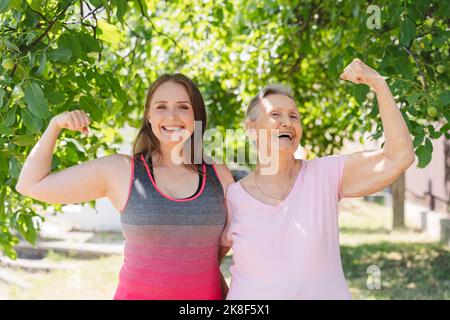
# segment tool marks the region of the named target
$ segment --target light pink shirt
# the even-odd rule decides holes
[[[238,181],[229,186],[227,194],[227,204],[229,211],[228,224],[222,236],[221,245],[232,245],[233,253],[233,263],[230,269],[232,276],[228,299],[351,299],[342,268],[339,245],[338,212],[338,203],[342,196],[341,181],[346,155],[341,156],[330,156],[303,161],[301,170],[290,193],[284,201],[275,207],[265,204],[249,195]]]

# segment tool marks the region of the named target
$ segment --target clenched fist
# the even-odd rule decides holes
[[[365,84],[371,86],[374,90],[381,83],[385,81],[383,77],[375,70],[363,63],[360,59],[356,58],[346,67],[345,67],[344,71],[340,76],[341,79],[350,81],[357,84]]]
[[[79,131],[86,134],[89,132],[88,127],[90,125],[91,121],[88,115],[82,110],[74,110],[76,111],[65,112],[57,115],[51,120],[57,128],[61,129],[65,128],[70,130]]]

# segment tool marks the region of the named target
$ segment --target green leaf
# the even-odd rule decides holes
[[[116,6],[117,10],[116,15],[117,19],[121,22],[123,22],[123,17],[127,9],[127,0],[114,0],[114,5]]]
[[[66,63],[71,59],[72,55],[72,53],[70,49],[68,48],[59,48],[55,49],[49,50],[48,54],[48,58],[52,61]]]
[[[89,4],[90,2],[94,7],[98,7],[102,4],[102,0],[89,0]]]
[[[38,133],[42,127],[43,126],[43,122],[41,118],[37,117],[36,117],[27,109],[23,109],[21,110],[22,120],[23,122],[28,129],[33,133]]]
[[[366,99],[367,95],[370,90],[370,89],[367,85],[363,84],[357,84],[352,86],[352,94],[353,96],[356,100],[359,105],[362,105],[363,103]]]
[[[67,32],[66,32],[59,37],[58,42],[58,48],[62,48],[69,49],[71,52],[71,56],[75,59],[79,58],[80,57],[82,53],[82,49],[77,37]]]
[[[0,135],[3,135],[8,136],[13,134],[14,132],[12,128],[8,128],[4,123],[0,123]]]
[[[14,9],[18,11],[22,11],[25,7],[26,9],[26,4],[25,0],[12,0],[10,6],[13,10]]]
[[[8,10],[10,4],[10,0],[1,0],[0,3],[0,13],[2,13],[6,11],[7,10]]]
[[[6,93],[1,87],[0,90],[0,109],[2,109],[3,103],[3,99]]]
[[[20,214],[19,218],[18,218],[16,223],[17,228],[20,233],[25,239],[27,241],[31,243],[32,244],[34,244],[37,238],[37,233],[32,219],[32,215],[28,214]]]
[[[19,48],[16,44],[11,42],[5,38],[4,40],[3,38],[4,43],[8,49],[13,50],[19,53],[20,53],[20,49]]]
[[[35,137],[33,136],[23,135],[21,136],[17,136],[13,137],[11,141],[15,144],[19,146],[26,146],[33,145],[35,142]]]
[[[405,17],[400,26],[400,44],[408,48],[411,42],[415,37],[416,33],[416,28],[415,24],[409,17]]]
[[[47,56],[45,52],[44,51],[41,55],[39,62],[39,66],[37,72],[36,70],[36,74],[42,74],[45,68],[47,60]]]
[[[413,144],[414,148],[415,148],[420,145],[423,142],[425,135],[424,131],[423,133],[419,134],[414,137]]]
[[[450,103],[450,90],[445,90],[445,91],[440,94],[439,93],[438,100],[439,106],[445,107],[449,105]]]
[[[86,53],[93,52],[100,52],[101,48],[98,41],[90,35],[86,33],[80,33],[76,35],[83,49]]]
[[[343,56],[341,55],[336,55],[329,61],[327,71],[329,76],[333,78],[335,78],[339,76],[339,75],[343,70]]]
[[[4,126],[10,127],[14,125],[16,118],[16,112],[17,108],[16,106],[14,107],[8,111],[4,124],[6,125]]]
[[[429,138],[426,138],[425,143],[424,145],[420,145],[416,150],[416,154],[417,154],[419,160],[418,165],[419,168],[423,168],[427,166],[431,160],[432,156],[433,146]]]
[[[66,97],[63,93],[58,91],[53,91],[55,92],[51,92],[46,95],[49,103],[53,105],[57,105],[65,101]]]
[[[43,119],[44,119],[49,115],[48,104],[47,100],[45,99],[43,91],[37,83],[32,82],[26,84],[24,90],[25,100],[28,106],[30,111],[35,115]]]
[[[396,72],[406,78],[406,79],[413,80],[415,76],[415,74],[413,70],[413,62],[411,62],[408,56],[404,51],[395,58],[396,63],[394,67]],[[409,83],[401,82],[398,84],[404,88],[408,89],[407,86],[411,87]]]
[[[97,106],[95,101],[93,97],[89,96],[81,96],[79,102],[79,104],[80,108],[87,112],[93,120],[98,122],[102,120],[103,116],[103,114],[102,109]]]
[[[43,0],[27,0],[27,1],[29,5],[32,9],[41,13],[42,13],[43,5]]]

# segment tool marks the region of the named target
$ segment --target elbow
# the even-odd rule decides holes
[[[28,197],[32,197],[32,194],[30,186],[25,185],[20,181],[19,180],[15,186],[15,190],[20,194]]]
[[[16,192],[17,192],[23,195],[27,195],[28,192],[27,191],[25,186],[19,181],[15,186],[15,188]]]
[[[407,170],[415,161],[415,154],[413,150],[412,150],[408,152],[407,152],[402,155],[399,155],[397,161],[397,167],[401,173]]]
[[[405,171],[415,162],[416,158],[415,154],[414,149],[411,142],[411,145],[406,147],[398,148],[395,153],[394,150],[389,149],[389,152],[387,149],[383,149],[383,153],[386,160],[390,162],[395,170],[401,173]]]
[[[411,146],[411,149],[407,152],[405,154],[403,158],[404,158],[404,164],[405,170],[409,168],[415,161],[415,153],[413,148]]]
[[[414,150],[412,150],[408,156],[407,164],[407,168],[408,168],[415,162],[415,158],[416,159]]]

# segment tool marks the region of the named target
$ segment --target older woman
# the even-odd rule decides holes
[[[340,258],[338,224],[338,203],[342,197],[359,197],[377,192],[390,184],[414,162],[414,153],[411,139],[406,125],[385,80],[374,70],[356,58],[341,74],[342,79],[369,85],[376,93],[385,136],[385,145],[380,150],[322,157],[311,160],[299,160],[294,158],[302,133],[299,114],[290,90],[279,86],[265,87],[251,102],[247,112],[246,126],[249,131],[259,133],[254,136],[260,159],[255,170],[242,180],[229,186],[227,196],[229,220],[220,244],[233,247],[233,263],[230,269],[232,276],[231,284],[227,299],[347,299],[351,298],[344,276]],[[270,156],[264,164],[261,160],[266,151]],[[271,142],[262,146],[262,140]]]

